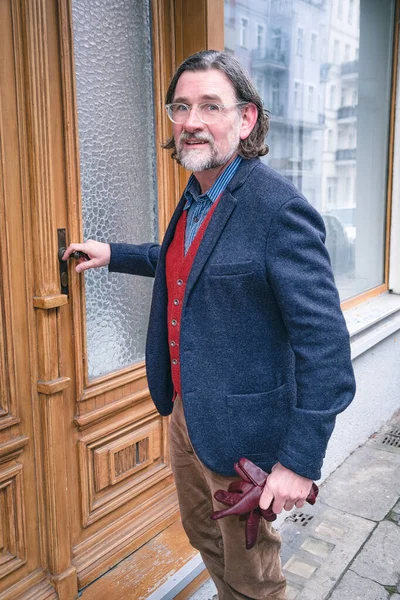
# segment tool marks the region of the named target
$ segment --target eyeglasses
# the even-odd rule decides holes
[[[181,103],[177,103],[167,104],[166,107],[167,113],[171,121],[178,124],[183,124],[188,120],[191,110],[193,110],[201,122],[205,124],[213,124],[219,121],[223,115],[225,109],[231,108],[237,106],[242,106],[248,104],[245,102],[239,102],[231,105],[227,105],[214,103],[204,103],[196,106],[196,107]]]

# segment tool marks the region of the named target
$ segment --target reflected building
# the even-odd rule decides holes
[[[382,282],[384,274],[385,204],[387,189],[387,168],[390,104],[390,77],[394,8],[394,0],[311,0],[225,0],[225,50],[233,53],[248,70],[271,116],[271,129],[268,140],[270,153],[261,159],[292,182],[323,216],[327,230],[326,241],[341,298],[349,298]]]
[[[355,223],[352,212],[343,209],[355,209],[356,141],[357,133],[358,45],[359,41],[358,28],[359,9],[358,0],[266,0],[247,1],[225,0],[225,40],[226,50],[234,53],[250,73],[271,115],[270,154],[263,160],[294,183],[320,212],[340,211]]]
[[[226,0],[225,5],[225,40],[226,50],[234,53],[249,71],[264,101],[265,107],[271,112],[271,130],[269,136],[270,153],[263,160],[296,185],[317,209],[322,210],[321,182],[322,178],[325,123],[324,111],[326,82],[321,76],[321,63],[327,63],[329,54],[329,8],[326,0],[288,0],[258,0],[250,2],[235,0]]]

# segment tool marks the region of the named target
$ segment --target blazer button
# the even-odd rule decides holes
[[[178,360],[177,359],[173,359],[172,362],[173,365],[177,365],[178,364]]]
[[[173,319],[171,322],[172,326],[176,326],[177,324],[177,320]]]
[[[178,279],[177,281],[177,285],[180,286],[184,285],[183,284],[183,280],[182,279]]]

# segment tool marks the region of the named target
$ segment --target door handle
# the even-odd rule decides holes
[[[85,253],[81,251],[75,251],[70,254],[69,259],[74,258],[72,259],[76,259],[85,258],[86,260],[90,260],[89,256]],[[58,255],[60,261],[65,262],[62,258],[67,248],[63,246],[59,248]]]
[[[66,238],[66,230],[63,228],[57,230],[58,236],[58,257],[59,263],[60,279],[61,293],[68,295],[68,262],[62,259],[67,247]],[[85,253],[81,251],[75,251],[71,253],[70,258],[78,259],[83,258],[90,260],[90,257]]]

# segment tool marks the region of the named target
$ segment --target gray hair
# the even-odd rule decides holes
[[[269,130],[269,113],[263,106],[263,102],[248,74],[235,57],[228,53],[214,50],[204,50],[188,57],[177,69],[169,85],[166,96],[166,105],[173,102],[176,86],[181,75],[186,71],[194,72],[215,69],[222,71],[228,78],[233,86],[237,102],[252,103],[257,107],[258,115],[256,123],[249,136],[245,140],[240,140],[239,149],[239,155],[245,158],[252,158],[266,155],[269,149],[265,142],[265,138]],[[173,137],[163,144],[163,148],[173,150],[171,158],[176,158],[176,150],[175,141]]]

